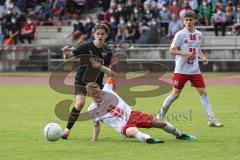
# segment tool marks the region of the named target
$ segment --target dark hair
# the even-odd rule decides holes
[[[193,11],[189,10],[187,10],[184,14],[183,18],[191,18],[195,19],[195,13]]]
[[[93,29],[94,34],[98,29],[102,29],[106,31],[107,34],[111,33],[110,32],[109,28],[106,24],[100,23],[99,23],[95,25]]]

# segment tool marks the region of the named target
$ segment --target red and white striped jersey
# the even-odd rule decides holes
[[[102,92],[102,97],[101,101],[98,105],[94,102],[92,102],[92,103],[88,109],[88,111],[93,120],[94,123],[98,121],[101,121],[113,128],[118,132],[121,133],[123,128],[129,120],[131,112],[131,108],[118,94],[114,92],[114,84],[106,83],[103,88],[101,94]]]
[[[189,58],[185,56],[177,55],[176,54],[175,61],[175,68],[174,73],[186,74],[190,75],[195,74],[200,74],[201,72],[199,66],[198,60],[198,56],[200,49],[202,37],[202,32],[201,32],[196,29],[195,29],[193,33],[190,32],[185,28],[176,33],[171,45],[170,48],[177,48],[182,51],[185,52],[193,52],[196,54],[194,59]]]

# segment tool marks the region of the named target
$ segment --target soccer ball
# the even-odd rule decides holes
[[[62,129],[59,124],[55,123],[51,123],[47,124],[44,128],[44,137],[49,141],[53,141],[51,142],[57,141],[60,137],[61,139],[62,133]]]

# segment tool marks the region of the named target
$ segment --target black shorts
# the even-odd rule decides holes
[[[75,84],[75,95],[85,95],[85,97],[87,93],[86,88],[86,84],[84,83],[80,83],[82,84]]]

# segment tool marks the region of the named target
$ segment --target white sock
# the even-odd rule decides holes
[[[161,113],[160,111],[159,118],[162,119],[163,119],[165,114],[166,114],[170,106],[177,98],[176,96],[170,95],[165,99],[165,100],[163,104],[163,107],[161,109]]]
[[[176,129],[173,125],[167,122],[166,121],[166,125],[163,129],[165,132],[170,133],[178,137],[182,135],[182,133]]]
[[[141,133],[143,132],[138,131],[135,136],[135,138],[141,142],[146,142],[147,138],[148,139],[152,137],[147,134]]]
[[[212,110],[212,106],[209,99],[207,94],[204,94],[200,96],[201,101],[202,105],[206,112],[209,118],[213,118],[214,116],[214,114]]]

